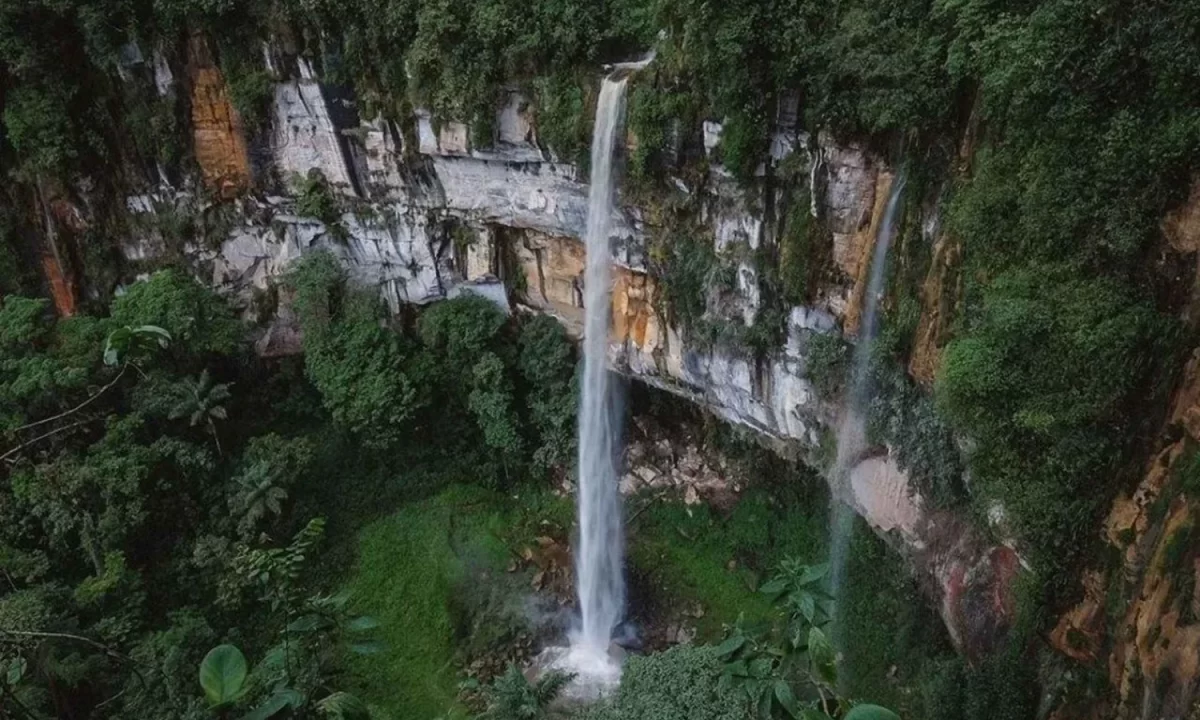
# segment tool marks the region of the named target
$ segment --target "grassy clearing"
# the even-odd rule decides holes
[[[697,620],[698,641],[719,641],[725,625],[733,623],[741,613],[752,623],[764,623],[774,616],[772,604],[755,590],[782,558],[791,555],[817,562],[824,553],[824,511],[802,513],[792,503],[762,491],[750,491],[726,517],[705,506],[687,507],[677,502],[655,502],[635,518],[630,531],[629,551],[631,564],[663,594],[662,602],[702,607],[705,615]]]
[[[499,573],[494,581],[514,579],[503,572],[512,554],[541,535],[566,536],[573,521],[572,500],[526,488],[509,496],[471,486],[453,485],[384,517],[376,507],[374,521],[336,543],[343,548],[334,554],[350,569],[341,580],[354,596],[357,610],[378,618],[387,648],[382,654],[351,659],[350,669],[361,679],[360,694],[389,717],[419,720],[441,716],[463,717],[456,700],[458,668],[464,650],[503,636],[491,619],[482,638],[478,618],[465,622],[461,611],[481,570]],[[629,552],[631,567],[653,588],[653,602],[669,608],[704,608],[696,622],[699,643],[720,641],[724,628],[743,614],[750,623],[766,624],[777,616],[767,598],[755,591],[785,556],[811,563],[824,561],[827,553],[827,504],[811,488],[795,490],[751,488],[729,512],[659,500],[635,499],[630,502]],[[920,717],[920,693],[915,691],[924,669],[952,655],[940,621],[927,606],[900,560],[859,521],[855,526],[843,611],[847,648],[844,669],[850,696],[905,710],[905,716]],[[494,582],[490,591],[503,592]]]
[[[765,625],[775,616],[770,602],[754,590],[784,557],[796,557],[807,563],[823,562],[827,556],[827,507],[810,496],[789,498],[753,489],[726,516],[703,506],[689,508],[678,503],[656,502],[638,515],[630,531],[630,561],[663,595],[659,602],[683,607],[702,606],[705,615],[697,620],[698,642],[719,642],[725,625],[733,623],[741,613],[750,623]],[[917,588],[901,559],[859,519],[854,525],[842,612],[846,645],[843,668],[847,692],[851,697],[903,710],[906,717],[921,717],[920,683],[935,662],[954,658],[941,622]]]
[[[454,529],[472,540],[482,540],[487,533],[479,515],[470,511],[470,493],[452,490],[429,500],[409,505],[393,515],[368,525],[359,535],[359,556],[353,576],[348,585],[360,610],[378,618],[387,648],[383,654],[353,659],[351,668],[363,681],[363,697],[399,718],[434,718],[456,704],[453,635],[453,625],[449,612],[451,592],[463,568],[455,548]]]
[[[362,681],[359,691],[368,702],[397,719],[426,720],[451,712],[451,718],[463,715],[456,702],[457,688],[456,654],[461,645],[454,610],[464,582],[482,569],[502,573],[510,558],[510,549],[528,543],[532,537],[569,511],[569,502],[540,491],[507,496],[470,486],[451,486],[433,497],[405,505],[401,509],[364,527],[357,535],[357,559],[346,585],[353,595],[356,609],[379,620],[386,650],[378,655],[351,658],[351,672]]]

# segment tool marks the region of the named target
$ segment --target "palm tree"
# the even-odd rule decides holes
[[[205,424],[212,435],[219,455],[223,455],[219,439],[215,421],[227,419],[227,412],[222,404],[231,398],[229,384],[213,382],[207,369],[201,373],[200,378],[186,378],[181,381],[178,401],[169,414],[171,420],[189,417],[189,426],[194,427]]]
[[[238,489],[233,502],[234,510],[241,515],[238,526],[244,534],[249,535],[257,523],[269,513],[279,515],[282,511],[282,504],[288,497],[287,491],[279,485],[279,473],[273,471],[269,463],[261,459],[236,477]]]
[[[510,664],[506,673],[495,680],[489,691],[489,707],[479,720],[546,720],[551,717],[549,707],[567,685],[574,679],[574,675],[557,672],[546,673],[535,682],[531,683],[515,665]]]

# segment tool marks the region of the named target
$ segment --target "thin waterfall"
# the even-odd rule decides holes
[[[896,217],[905,183],[905,176],[901,172],[893,182],[883,217],[878,228],[867,283],[862,300],[862,313],[845,396],[842,416],[837,432],[837,453],[831,479],[830,550],[830,586],[834,601],[833,638],[834,646],[841,649],[841,613],[848,547],[853,528],[854,512],[842,499],[852,493],[849,476],[853,466],[866,446],[865,411],[870,398],[870,368],[872,348],[878,332],[878,306],[884,290],[888,257],[895,230]]]
[[[607,363],[607,354],[611,308],[611,293],[609,233],[613,208],[613,153],[623,108],[626,79],[605,78],[598,101],[591,153],[591,177],[586,232],[586,266],[584,282],[584,324],[582,397],[578,420],[578,507],[579,539],[576,551],[576,574],[581,626],[572,639],[572,654],[583,660],[590,655],[603,667],[610,664],[607,653],[614,631],[623,618],[625,599],[623,568],[623,521],[617,474],[618,423]]]

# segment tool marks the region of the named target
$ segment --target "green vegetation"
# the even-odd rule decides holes
[[[748,717],[745,705],[733,690],[718,683],[724,665],[715,647],[678,646],[659,654],[630,658],[624,669],[621,685],[612,701],[599,705],[584,716],[587,720],[637,720],[651,717],[666,720],[740,720]]]
[[[506,673],[496,680],[490,691],[489,708],[481,717],[485,720],[545,720],[553,716],[550,706],[574,676],[556,672],[548,672],[534,682],[530,682],[515,665],[510,665]]]
[[[842,619],[840,646],[846,648],[842,673],[843,691],[856,700],[878,703],[900,711],[904,717],[929,718],[933,708],[913,691],[923,684],[938,665],[956,657],[941,626],[942,622],[923,595],[916,580],[886,545],[860,520],[855,523],[848,556],[846,588],[839,611]]]
[[[903,142],[920,201],[946,178],[944,228],[962,248],[961,290],[932,400],[904,376],[918,314],[916,286],[927,264],[909,211],[889,295],[887,327],[872,370],[871,441],[887,444],[931,503],[985,510],[996,500],[1043,587],[1037,606],[1066,604],[1068,580],[1096,543],[1095,522],[1115,488],[1135,474],[1188,340],[1176,321],[1194,278],[1161,239],[1161,219],[1185,197],[1200,156],[1197,2],[979,0],[730,0],[534,0],[249,0],[0,0],[0,157],[8,180],[0,201],[0,284],[7,293],[35,291],[42,219],[53,198],[84,193],[98,214],[66,253],[83,271],[86,314],[54,321],[44,301],[8,296],[0,309],[0,428],[4,442],[0,513],[3,696],[30,715],[199,718],[208,713],[190,674],[212,646],[235,645],[250,659],[266,658],[297,613],[343,579],[288,550],[329,515],[329,556],[352,561],[355,533],[372,520],[426,506],[452,486],[475,484],[508,494],[566,472],[573,456],[573,350],[552,321],[511,321],[479,299],[462,299],[398,321],[353,286],[326,256],[307,259],[292,278],[305,339],[305,361],[269,366],[249,356],[239,321],[222,300],[180,272],[166,271],[109,298],[133,273],[113,261],[124,197],[153,171],[190,177],[186,37],[201,33],[251,134],[264,131],[275,79],[257,57],[265,39],[312,64],[325,82],[352,90],[361,116],[395,119],[411,141],[413,106],[469,123],[474,143],[493,140],[492,113],[513,84],[535,105],[539,139],[564,158],[584,162],[597,66],[654,46],[656,65],[633,82],[629,105],[631,187],[648,206],[649,254],[665,314],[698,344],[719,342],[760,357],[777,346],[788,306],[813,301],[829,265],[828,217],[811,218],[805,173],[766,159],[776,116],[796,103],[801,129],[880,149]],[[711,640],[739,614],[766,622],[774,611],[755,588],[788,555],[816,561],[819,521],[760,487],[727,514],[654,503],[635,522],[634,562],[653,584],[708,609],[701,631]],[[1034,710],[1028,649],[1018,644],[971,670],[948,665],[933,673],[942,716],[1024,717]],[[769,226],[758,254],[716,251],[699,199],[711,196],[710,160],[730,170]],[[890,637],[900,606],[850,597],[853,616],[891,615],[884,627],[848,627],[871,661],[847,657],[845,678],[877,677],[886,662],[905,668],[906,640]],[[165,213],[155,222],[171,249],[221,235],[227,204],[211,213]],[[809,376],[826,396],[839,392],[847,351],[835,338],[812,337]],[[339,205],[325,178],[312,174],[298,182],[298,209],[342,235]],[[752,327],[724,313],[740,261],[754,266],[765,301]],[[383,544],[366,530],[356,578],[379,600]],[[182,83],[160,98],[153,80],[156,50],[176,69]],[[883,572],[863,582],[883,598],[912,590]],[[1171,565],[1183,562],[1195,543],[1190,530],[1167,539]],[[252,683],[237,712],[275,701],[263,683]],[[704,120],[721,121],[723,138],[709,158],[700,131]],[[401,530],[421,540],[447,537],[417,516]],[[387,667],[430,683],[429,669],[397,661]],[[862,686],[887,705],[906,706],[892,688]],[[424,695],[427,709],[444,710],[454,688]],[[281,583],[262,583],[255,566],[283,567]],[[1192,467],[1177,485],[1195,491]],[[132,664],[153,668],[132,681]],[[284,688],[301,682],[289,666]]]
[[[248,354],[242,327],[224,301],[180,272],[165,271],[131,287],[112,304],[111,317],[52,318],[44,301],[9,296],[0,305],[0,408],[7,465],[1,491],[0,562],[7,584],[0,594],[0,693],[38,720],[64,708],[93,717],[208,718],[196,674],[206,652],[223,643],[250,658],[248,675],[212,704],[265,718],[289,708],[299,716],[366,717],[364,706],[344,691],[359,683],[366,699],[401,713],[407,696],[437,714],[455,702],[453,661],[478,608],[461,602],[459,568],[502,567],[509,543],[527,543],[561,512],[533,491],[523,494],[538,519],[511,515],[512,500],[477,489],[448,490],[429,501],[422,496],[455,481],[509,487],[563,472],[549,446],[571,428],[561,415],[571,404],[572,348],[562,333],[538,321],[518,327],[485,302],[470,298],[441,305],[409,329],[381,327],[377,304],[349,286],[328,257],[317,255],[296,272],[297,308],[306,331],[308,385],[292,364],[270,368]],[[319,559],[345,557],[347,548],[359,557],[348,595],[323,595],[345,580]],[[400,514],[354,535],[368,520],[407,502]],[[421,394],[404,384],[401,366],[420,379]],[[411,681],[411,697],[393,692],[396,677]],[[333,520],[329,549],[319,554],[327,522]],[[381,641],[362,636],[378,626]],[[512,639],[497,631],[490,643]],[[354,615],[365,607],[379,618]]]
[[[1172,353],[1171,326],[1113,281],[1087,280],[1060,266],[1042,266],[1002,274],[984,292],[972,332],[949,345],[938,381],[938,397],[954,425],[970,434],[978,447],[969,460],[986,497],[1000,498],[1012,515],[1015,528],[1030,545],[1037,566],[1049,573],[1073,562],[1086,547],[1085,536],[1107,496],[1089,491],[1096,479],[1118,466],[1136,435],[1136,403],[1144,403],[1160,368],[1159,361]],[[1056,582],[1053,574],[1046,576],[1047,583]]]
[[[399,716],[406,712],[418,717],[434,717],[456,704],[455,653],[455,626],[449,610],[458,585],[466,580],[466,554],[487,550],[486,516],[469,510],[472,504],[489,501],[486,495],[448,491],[445,495],[408,506],[396,514],[366,527],[360,535],[357,564],[347,590],[359,600],[364,610],[379,619],[386,648],[381,655],[364,657],[352,667],[364,683],[363,695]],[[482,559],[501,572],[506,558],[502,545],[496,553],[495,544]]]
[[[342,213],[334,196],[328,180],[320,170],[313,168],[303,178],[295,177],[293,183],[297,195],[296,212],[303,216],[311,217],[322,222],[334,237],[341,240],[345,239],[346,231],[342,223]]]

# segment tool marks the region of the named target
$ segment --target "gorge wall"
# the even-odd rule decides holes
[[[279,280],[298,256],[321,249],[337,255],[360,284],[375,288],[394,311],[469,292],[484,295],[507,309],[551,313],[576,333],[580,332],[587,191],[581,169],[559,157],[539,137],[537,107],[516,88],[507,91],[486,141],[473,140],[469,126],[416,109],[399,120],[368,116],[344,88],[326,83],[305,59],[275,46],[263,47],[263,66],[273,79],[270,109],[263,128],[247,128],[232,103],[225,79],[203,36],[195,35],[181,59],[154,52],[128,53],[124,73],[148,75],[161,97],[186,97],[196,174],[170,178],[161,167],[127,182],[128,231],[117,239],[128,279],[166,263],[185,262],[198,276],[238,300],[257,327],[257,350],[271,356],[299,352],[299,335]],[[799,129],[794,112],[780,108],[769,151],[751,184],[739,183],[722,164],[722,122],[704,122],[702,172],[670,177],[668,195],[626,191],[613,222],[612,365],[632,377],[696,401],[728,421],[751,428],[783,451],[823,466],[841,408],[837,386],[822,379],[823,355],[856,336],[870,255],[896,169],[867,146]],[[1141,488],[1116,502],[1105,528],[1106,540],[1121,553],[1120,564],[1088,572],[1083,602],[1062,618],[1051,639],[1060,652],[1089,667],[1105,667],[1118,699],[1104,706],[1128,717],[1155,717],[1190,706],[1199,676],[1197,626],[1179,618],[1200,616],[1200,590],[1175,583],[1164,569],[1191,539],[1195,504],[1169,492],[1176,465],[1200,434],[1195,427],[1194,359]],[[1016,611],[1012,587],[1024,560],[1004,526],[1003,508],[987,513],[991,526],[959,510],[940,509],[921,495],[894,448],[884,442],[857,459],[842,498],[916,565],[958,646],[972,659],[984,657],[1005,636]],[[930,258],[922,275],[909,376],[926,388],[932,385],[962,291],[961,244],[941,227],[938,189],[907,199],[911,242]],[[47,190],[39,200],[45,244],[41,265],[60,314],[69,314],[88,292],[73,274],[62,246],[103,221],[87,183]],[[706,248],[721,270],[710,274],[691,325],[672,313],[665,297],[675,278],[661,274],[665,233],[678,232],[679,208],[685,208],[689,240]],[[826,258],[809,276],[804,303],[771,301],[765,275],[779,272],[781,237],[803,215],[819,227]],[[1169,224],[1174,237],[1189,237],[1193,217],[1184,212]],[[1122,600],[1106,619],[1105,598],[1115,593]],[[969,135],[959,149],[964,163],[973,153]],[[1180,251],[1196,255],[1195,239],[1180,242]]]
[[[504,306],[554,314],[576,335],[582,331],[582,291],[587,192],[584,174],[538,141],[536,108],[513,89],[495,115],[493,142],[473,143],[467,126],[416,110],[410,124],[360,117],[345,90],[324,84],[305,60],[268,47],[263,51],[277,77],[268,126],[252,136],[243,126],[202,36],[192,37],[181,72],[157,55],[127,70],[153,73],[158,94],[185,93],[191,102],[191,136],[199,177],[172,182],[163,174],[126,199],[132,231],[120,239],[120,250],[130,267],[146,270],[182,258],[200,278],[236,298],[259,327],[257,351],[270,356],[298,353],[300,337],[279,280],[298,256],[321,249],[335,254],[361,285],[375,288],[393,311],[473,291]],[[662,215],[660,198],[640,202],[627,192],[613,220],[612,365],[632,377],[691,399],[729,421],[751,428],[782,450],[819,465],[830,452],[841,399],[838,392],[821,392],[812,377],[812,347],[824,339],[854,338],[873,245],[895,171],[883,159],[860,146],[802,132],[784,113],[776,124],[770,151],[752,187],[742,187],[720,163],[722,123],[707,121],[702,129],[708,170],[690,185],[675,177],[672,202],[688,205],[695,240],[723,267],[724,281],[701,288],[704,320],[730,338],[700,339],[669,317],[647,238],[675,221]],[[844,499],[919,566],[956,642],[973,656],[982,656],[1003,636],[1012,611],[1009,587],[1017,565],[1014,549],[994,543],[953,513],[929,511],[886,445],[872,448],[853,466]],[[783,223],[765,208],[785,205],[789,194],[811,199],[799,211],[827,230],[829,265],[810,292],[811,303],[787,306],[783,334],[757,350],[738,340],[764,319],[763,281]],[[922,314],[921,376],[928,382],[937,352],[937,306],[952,262],[941,261],[930,271],[930,306]],[[918,209],[922,242],[944,249],[935,202]],[[223,211],[207,234],[182,238],[176,230],[179,219]],[[784,165],[799,168],[795,188],[768,181]],[[67,205],[88,224],[86,199]],[[328,207],[318,218],[312,206]]]

